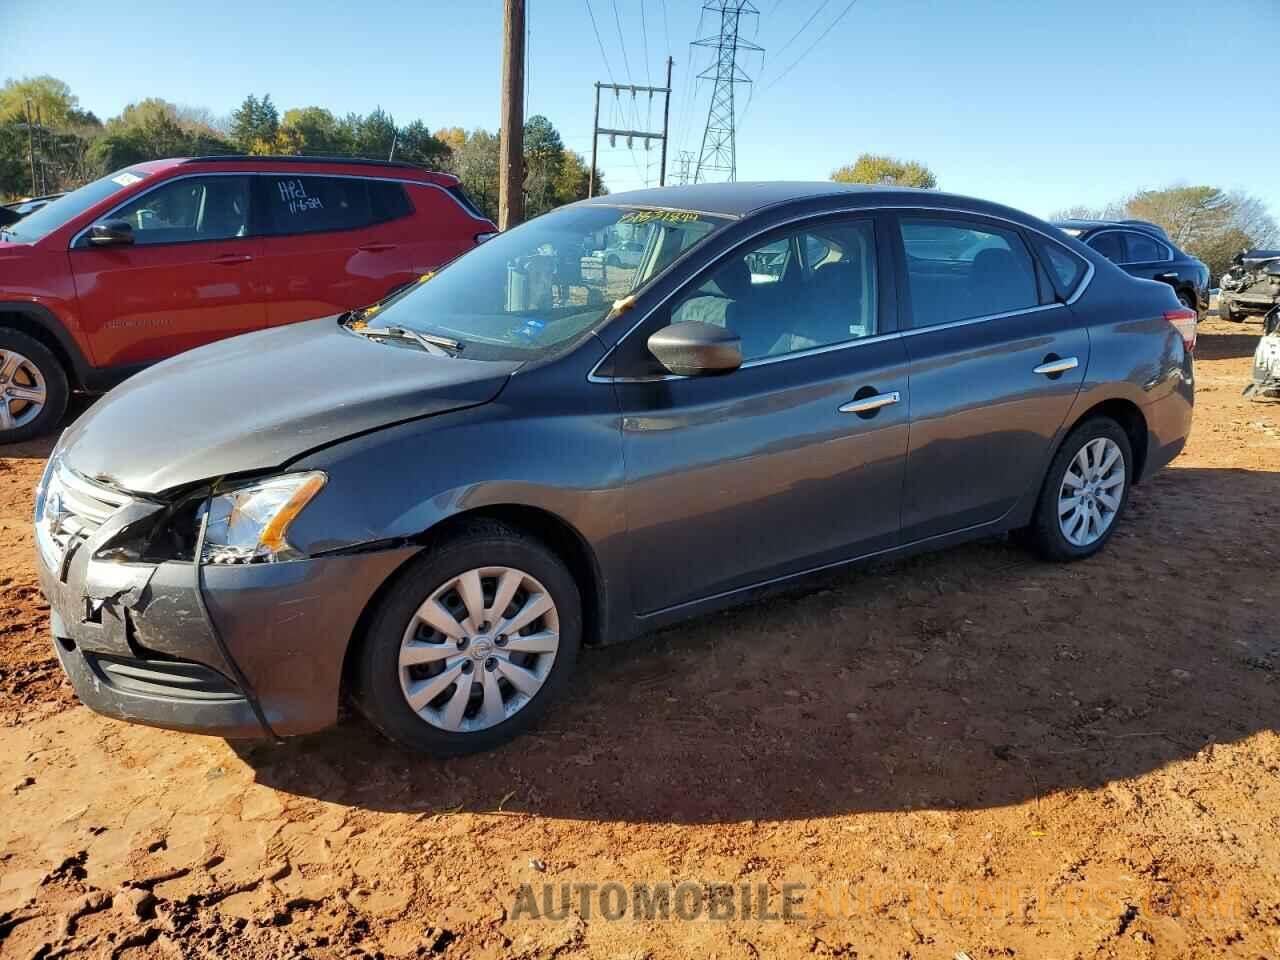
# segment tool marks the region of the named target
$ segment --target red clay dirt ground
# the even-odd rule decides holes
[[[1276,573],[1280,539],[1280,406],[1241,399],[1259,326],[1208,321],[1201,329],[1196,426],[1184,456],[1134,492],[1130,515],[1102,556],[1070,567],[1043,563],[1001,540],[834,576],[806,592],[699,621],[623,648],[587,652],[569,697],[535,733],[491,754],[444,763],[406,755],[357,722],[276,748],[127,726],[89,713],[63,682],[46,642],[47,610],[36,588],[28,514],[47,443],[7,449],[0,468],[0,958],[374,956],[667,958],[855,957],[862,958],[1274,957],[1280,954],[1280,623]],[[603,919],[598,899],[558,920],[526,916],[515,905],[522,883],[553,887],[608,882],[729,885],[767,891],[769,915],[661,919]],[[774,918],[787,894],[798,900],[788,918]]]

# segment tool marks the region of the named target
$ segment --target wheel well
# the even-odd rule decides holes
[[[452,531],[477,519],[495,520],[522,531],[538,539],[553,551],[566,565],[580,587],[583,610],[583,643],[596,644],[602,640],[604,604],[602,581],[593,551],[579,532],[562,518],[548,511],[525,505],[512,504],[484,507],[454,515],[429,530],[423,537],[427,541],[449,535]]]
[[[1116,398],[1101,402],[1084,412],[1076,421],[1077,425],[1093,417],[1104,416],[1114,420],[1122,427],[1129,439],[1132,454],[1134,458],[1134,483],[1141,482],[1147,456],[1148,440],[1148,426],[1139,406],[1128,400]]]
[[[583,609],[583,643],[598,644],[602,640],[604,603],[602,585],[594,555],[580,534],[563,519],[547,511],[523,505],[499,505],[467,511],[451,516],[413,539],[429,548],[431,544],[447,538],[476,520],[495,520],[535,537],[552,550],[568,567],[576,582],[580,584]],[[351,635],[343,665],[343,686],[348,689],[356,652],[368,628],[368,624],[383,597],[403,572],[406,563],[385,579],[365,604]]]
[[[62,366],[69,382],[73,388],[80,386],[77,367],[62,342],[48,328],[25,313],[9,310],[0,310],[0,326],[18,331],[37,340],[49,349]]]

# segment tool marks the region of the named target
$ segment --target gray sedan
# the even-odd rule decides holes
[[[527,728],[568,685],[581,644],[607,644],[789,584],[813,572],[1014,531],[1046,558],[1078,561],[1101,549],[1122,521],[1131,488],[1180,453],[1192,422],[1194,319],[1167,285],[1135,278],[1046,222],[995,204],[932,192],[819,184],[708,184],[606,196],[565,207],[493,239],[422,282],[364,310],[234,338],[168,360],[124,383],[79,419],[59,441],[38,491],[35,531],[57,654],[84,702],[105,715],[231,737],[299,735],[334,723],[344,693],[380,730],[403,744],[443,756],[493,747]],[[634,265],[584,271],[583,252],[618,234],[641,246]]]

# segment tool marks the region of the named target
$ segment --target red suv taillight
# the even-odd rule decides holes
[[[1164,316],[1178,331],[1182,338],[1187,351],[1193,350],[1196,342],[1197,315],[1194,311],[1187,308],[1181,308],[1176,310],[1166,311]]]

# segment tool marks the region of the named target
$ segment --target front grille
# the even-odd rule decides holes
[[[37,494],[35,523],[40,547],[49,562],[67,556],[71,547],[87,539],[117,511],[131,502],[130,496],[80,476],[64,464],[59,457],[50,464],[41,488]]]

